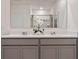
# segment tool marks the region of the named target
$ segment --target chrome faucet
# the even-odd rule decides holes
[[[41,30],[41,28],[39,24],[38,25],[37,29],[33,29],[34,33],[35,33],[39,32],[43,34],[44,29]]]

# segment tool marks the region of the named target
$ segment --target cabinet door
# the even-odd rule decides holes
[[[76,59],[76,47],[74,46],[61,46],[63,47],[59,47],[59,59]]]
[[[2,46],[2,55],[1,53],[2,58],[0,59],[20,59],[19,56],[19,47],[11,46]]]
[[[41,59],[58,59],[58,48],[53,46],[42,46],[41,49]]]
[[[16,46],[2,46],[2,59],[38,59],[38,47],[32,46],[18,46],[20,47]]]
[[[22,46],[21,49],[21,59],[38,59],[38,47],[36,46]]]

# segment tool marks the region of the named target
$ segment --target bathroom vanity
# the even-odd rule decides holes
[[[2,0],[1,3],[2,8],[1,19],[1,36],[1,46],[2,52],[1,54],[2,58],[0,59],[77,59],[78,52],[77,48],[78,43],[77,24],[78,21],[77,16],[77,0]],[[77,34],[73,34],[74,31]],[[68,33],[73,32],[70,34]]]
[[[77,46],[78,38],[76,37],[72,37],[74,36],[70,37],[65,36],[63,37],[64,36],[59,37],[55,36],[42,36],[44,35],[40,36],[41,35],[37,36],[19,36],[13,37],[15,36],[8,36],[10,37],[6,36],[3,36],[1,41],[2,43],[2,59],[77,59]]]

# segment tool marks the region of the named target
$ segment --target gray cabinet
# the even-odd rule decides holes
[[[24,38],[26,39],[2,39],[2,43],[1,41],[2,45],[2,58],[0,59],[76,59],[77,58],[76,55],[76,43],[77,45],[76,40],[78,39],[28,39]]]
[[[76,47],[74,46],[42,46],[41,49],[41,59],[76,59]]]
[[[59,48],[59,59],[76,59],[76,46],[62,46],[60,47]]]
[[[21,59],[38,59],[38,47],[34,46],[22,46],[21,49]]]
[[[60,38],[56,39],[54,38],[52,39],[43,39],[39,40],[41,41],[41,44],[48,45],[46,44],[51,45],[56,44],[61,45],[59,44],[63,45],[64,43],[65,45],[69,44],[67,45],[76,44],[76,39],[58,39]]]
[[[20,46],[23,45],[37,45],[38,43],[38,39],[18,39],[14,38],[16,39],[2,39],[1,42],[2,45],[17,45],[15,46],[20,45]]]
[[[41,46],[41,59],[76,59],[76,39],[41,39],[40,41],[42,42],[40,43],[44,46]]]
[[[2,59],[38,59],[38,46],[36,46],[38,43],[38,39],[2,39],[1,42],[2,40],[1,44],[2,42]]]
[[[57,47],[53,46],[42,46],[41,49],[41,59],[58,59],[58,51]]]
[[[38,47],[34,46],[2,46],[2,59],[38,59]]]
[[[2,56],[1,54],[2,58],[0,59],[20,59],[19,55],[20,51],[19,53],[19,47],[17,46],[18,47],[14,46],[2,46]]]

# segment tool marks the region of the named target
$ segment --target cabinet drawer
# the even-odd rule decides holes
[[[2,42],[1,41],[2,45],[33,45],[38,44],[38,39],[3,39],[1,40]]]
[[[41,44],[76,44],[76,39],[41,39]]]

